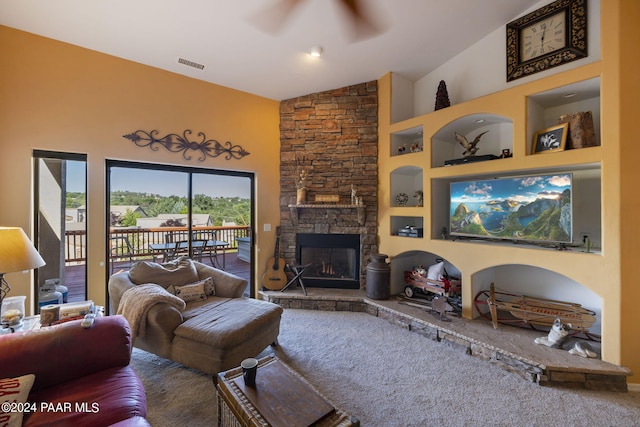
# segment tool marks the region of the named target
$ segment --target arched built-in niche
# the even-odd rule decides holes
[[[390,206],[404,206],[408,207],[423,206],[424,202],[422,197],[419,197],[418,192],[423,195],[423,169],[418,166],[402,166],[391,172],[391,194]]]
[[[391,295],[403,293],[405,287],[404,276],[404,271],[409,271],[418,266],[422,266],[426,268],[437,263],[436,259],[440,258],[444,259],[444,267],[449,275],[456,277],[460,277],[461,275],[459,270],[445,259],[439,255],[424,251],[408,251],[392,257],[391,262],[391,287],[390,291]]]
[[[472,274],[470,283],[466,283],[463,278],[462,288],[472,286],[472,293],[474,297],[480,292],[489,290],[491,283],[494,283],[497,291],[519,295],[525,295],[576,303],[589,310],[595,312],[596,321],[589,330],[592,334],[601,335],[602,300],[600,296],[583,285],[568,277],[553,271],[534,266],[521,264],[508,264],[490,267]],[[428,267],[436,263],[438,258],[443,258],[445,262],[445,268],[451,276],[462,277],[460,270],[441,256],[430,252],[416,250],[403,252],[391,258],[391,295],[401,294],[405,288],[404,273],[418,266]],[[480,315],[473,306],[473,314],[474,318]],[[468,302],[463,300],[463,306],[473,305],[472,301]]]
[[[464,137],[470,142],[474,141],[478,136],[483,135],[476,146],[475,160],[481,156],[488,155],[500,156],[504,150],[513,151],[513,122],[511,118],[489,113],[467,115],[457,119],[443,127],[434,134],[431,141],[432,154],[431,159],[433,168],[445,166],[452,160],[456,159],[460,160],[464,159],[465,148],[456,140],[456,133]]]
[[[514,294],[558,300],[579,304],[586,309],[594,311],[597,320],[589,330],[591,334],[601,335],[601,323],[602,299],[597,294],[581,284],[565,276],[550,270],[528,265],[516,264],[509,264],[491,267],[472,274],[472,284],[474,297],[481,291],[489,290],[491,283],[495,284],[496,291]],[[474,306],[474,317],[479,316]]]

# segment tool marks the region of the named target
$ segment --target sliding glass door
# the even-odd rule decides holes
[[[35,150],[33,154],[34,164],[34,219],[35,245],[47,264],[35,271],[35,301],[36,313],[44,305],[60,302],[74,302],[87,300],[87,230],[86,223],[87,216],[86,155]]]
[[[146,260],[165,262],[185,256],[244,277],[251,283],[253,274],[251,258],[238,257],[238,244],[252,240],[254,174],[210,169],[116,161],[107,161],[108,179],[108,248],[109,274],[128,269],[135,261]],[[253,297],[250,285],[246,293]]]

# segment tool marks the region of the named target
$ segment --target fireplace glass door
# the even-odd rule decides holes
[[[301,255],[301,265],[311,264],[305,271],[305,277],[322,279],[353,280],[356,278],[355,265],[356,250],[352,248],[308,248],[302,248]]]
[[[306,266],[303,276],[305,286],[316,287],[354,289],[359,289],[359,274],[360,248],[359,235],[331,234],[297,234],[298,264]]]

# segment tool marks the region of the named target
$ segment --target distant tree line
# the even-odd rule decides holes
[[[194,214],[209,214],[214,225],[219,226],[224,222],[234,222],[239,225],[250,225],[250,199],[235,197],[213,197],[202,194],[193,195],[193,205],[192,209]],[[188,214],[188,197],[172,196],[162,196],[155,194],[131,192],[127,191],[111,191],[110,204],[114,206],[132,205],[140,207],[148,217],[156,217],[160,214]],[[86,198],[85,193],[68,192],[66,202],[66,208],[76,208],[86,204]],[[126,226],[132,226],[136,224],[136,219],[142,216],[136,212],[127,212],[119,218],[119,225]]]
[[[86,206],[86,192],[68,192],[66,195],[66,208],[72,209],[77,208],[81,206]]]

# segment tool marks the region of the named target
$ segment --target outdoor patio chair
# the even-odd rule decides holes
[[[200,242],[197,247],[201,261],[202,256],[208,256],[212,266],[221,269],[225,269],[218,259],[218,246],[216,245],[217,237],[217,230],[207,230],[205,231],[199,231],[194,234],[194,242]],[[194,252],[195,254],[196,247],[194,247]]]
[[[127,236],[113,236],[109,238],[111,242],[110,251],[110,258],[111,274],[113,274],[116,267],[120,268],[130,268],[134,262],[133,256],[134,254],[134,250]]]
[[[208,247],[208,239],[193,239],[192,242],[192,259],[196,261],[202,262],[203,254],[210,250]]]

